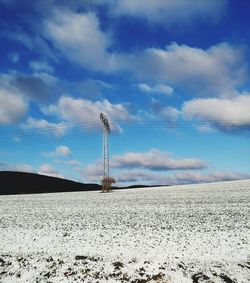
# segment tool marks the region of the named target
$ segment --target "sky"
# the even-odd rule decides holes
[[[0,158],[0,171],[31,172],[89,183],[99,183],[102,177],[102,127],[99,117],[103,112],[109,120],[111,131],[109,138],[110,148],[110,174],[120,186],[135,184],[181,184],[233,180],[250,178],[250,91],[249,70],[250,48],[250,2],[238,0],[87,0],[55,0],[0,0]]]

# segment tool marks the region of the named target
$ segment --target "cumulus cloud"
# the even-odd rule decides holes
[[[63,53],[66,57],[79,64],[92,69],[105,71],[109,60],[111,59],[106,49],[110,46],[110,41],[108,35],[103,32],[100,27],[99,21],[95,14],[91,12],[83,13],[75,13],[69,10],[63,9],[59,9],[54,11],[53,17],[49,18],[44,22],[45,32],[45,36],[52,41],[55,47]]]
[[[128,152],[123,155],[117,155],[112,158],[112,166],[119,168],[142,168],[152,170],[179,170],[198,169],[202,169],[207,166],[205,162],[201,160],[197,159],[173,159],[169,153],[159,151],[159,150],[152,149],[145,153]]]
[[[65,135],[66,132],[68,128],[66,124],[64,122],[56,123],[51,123],[44,119],[37,119],[30,117],[29,117],[26,122],[21,125],[22,128],[27,130],[31,130],[36,129],[34,130],[39,130],[40,133],[45,134],[51,134],[57,137],[61,137],[61,136]]]
[[[76,123],[83,123],[83,128],[88,129],[95,128],[100,126],[100,123],[93,123],[93,121],[99,121],[99,117],[101,112],[105,113],[109,119],[111,124],[111,129],[114,130],[120,128],[116,125],[112,124],[112,121],[130,121],[134,119],[134,118],[122,104],[112,104],[107,100],[92,102],[92,101],[79,98],[75,98],[68,96],[62,96],[56,105],[51,105],[47,107],[42,108],[43,113],[48,115],[51,114],[55,114],[64,120]]]
[[[226,43],[223,43],[204,49],[173,43],[163,48],[156,48],[152,47],[130,53],[121,53],[113,51],[115,46],[109,34],[101,29],[99,20],[93,12],[78,13],[64,8],[55,10],[52,17],[48,18],[44,23],[44,36],[51,41],[54,46],[63,53],[65,57],[75,62],[88,69],[104,72],[128,72],[134,75],[141,80],[146,80],[155,81],[159,85],[152,86],[145,84],[139,84],[140,90],[151,92],[161,92],[167,94],[171,94],[173,89],[168,86],[169,85],[179,88],[183,88],[194,95],[205,96],[232,96],[236,87],[240,85],[244,80],[246,76],[246,69],[243,56],[243,49],[238,47],[234,47]],[[163,12],[167,20],[166,12],[178,15],[179,19],[185,19],[180,14],[180,10],[188,15],[187,11],[191,11],[188,18],[195,12],[200,15],[212,12],[215,13],[219,11],[218,7],[227,1],[220,1],[214,0],[197,3],[197,0],[185,1],[148,1],[142,5],[140,1],[131,1],[127,0],[123,1],[112,2],[108,7],[116,7],[115,10],[127,11],[124,7],[130,7],[129,10],[136,12],[148,9],[151,19],[154,11]],[[117,8],[124,5],[123,9]],[[173,9],[176,9],[176,13],[173,13]],[[135,8],[139,5],[140,9]]]
[[[70,156],[72,153],[69,147],[61,145],[62,146],[58,146],[55,151],[56,152],[54,152],[56,156]]]
[[[182,109],[183,114],[185,118],[190,119],[194,119],[207,120],[222,128],[230,128],[250,127],[250,95],[246,93],[230,98],[218,98],[196,99],[185,102]]]
[[[173,89],[170,86],[162,84],[159,84],[151,86],[145,83],[141,83],[143,84],[138,84],[139,89],[144,92],[155,93],[161,93],[167,95],[171,95],[173,93]]]
[[[9,92],[5,90],[0,88],[0,125],[13,124],[19,122],[25,115],[27,111],[28,107],[26,102],[22,96],[15,93]]]
[[[170,122],[169,125],[175,126],[177,121],[181,116],[181,111],[174,107],[170,106],[166,106],[159,100],[153,98],[151,102],[151,106],[152,112],[154,116],[154,119],[159,119],[168,122]]]
[[[206,50],[200,48],[190,47],[186,45],[179,45],[173,42],[164,49],[152,48],[148,48],[142,51],[122,57],[120,57],[120,66],[136,74],[139,79],[146,79],[164,82],[179,88],[184,88],[193,95],[206,96],[231,96],[235,93],[234,89],[244,81],[246,74],[246,67],[243,58],[243,53],[242,49],[233,47],[226,43],[219,44]]]
[[[203,1],[189,0],[190,1],[182,0],[175,1],[169,0],[165,0],[143,1],[127,0],[117,1],[111,1],[107,0],[104,2],[108,3],[111,9],[112,15],[114,14],[118,16],[125,15],[143,19],[147,20],[150,23],[159,23],[163,24],[167,26],[175,24],[190,24],[191,21],[197,19],[206,19],[210,21],[217,21],[220,17],[227,4],[227,0],[207,0]]]
[[[38,174],[54,177],[63,178],[65,177],[59,173],[54,167],[49,164],[44,164],[40,166],[38,170]]]
[[[63,157],[67,157],[71,155],[72,155],[72,153],[69,147],[67,146],[61,145],[56,147],[55,151],[44,154],[52,157],[58,156],[59,158],[59,156]]]
[[[165,107],[160,110],[161,111],[156,114],[165,121],[170,122],[176,122],[180,116],[181,112],[175,108],[173,107],[167,106],[169,107]],[[173,123],[172,125],[174,125]]]

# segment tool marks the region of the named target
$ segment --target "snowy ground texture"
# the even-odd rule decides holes
[[[0,283],[37,282],[131,282],[137,283],[152,282],[175,282],[179,283],[192,282],[243,282],[250,282],[250,180],[223,183],[124,190],[106,194],[95,192],[81,192],[11,196],[0,196]]]

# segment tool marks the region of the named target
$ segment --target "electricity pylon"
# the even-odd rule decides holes
[[[106,116],[102,113],[100,115],[100,119],[102,123],[103,127],[103,173],[102,188],[103,192],[106,192],[110,190],[109,175],[109,139],[110,129],[109,122]]]

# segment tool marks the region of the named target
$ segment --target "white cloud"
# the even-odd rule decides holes
[[[72,155],[72,153],[69,147],[62,145],[56,147],[55,151],[47,153],[45,153],[45,155],[53,157],[58,156],[64,157],[68,157],[68,156]]]
[[[58,146],[55,151],[55,155],[58,156],[70,156],[72,153],[70,149],[69,148],[69,147],[61,145],[62,146]]]
[[[43,164],[39,167],[38,171],[34,170],[31,165],[23,163],[17,164],[12,164],[4,162],[0,162],[0,171],[11,171],[18,172],[37,173],[43,175],[45,175],[55,177],[64,178],[64,176],[62,174],[58,173],[58,171],[50,165],[48,164]]]
[[[116,173],[115,173],[114,177],[116,181],[116,182],[120,183],[135,184],[141,183],[142,184],[161,184],[161,181],[163,177],[160,174],[152,172],[141,170],[123,170]]]
[[[83,175],[88,181],[93,182],[98,182],[98,184],[101,180],[103,175],[103,164],[101,160],[99,160],[85,167],[82,173]]]
[[[152,149],[145,153],[132,152],[128,152],[123,155],[117,155],[112,158],[112,166],[118,168],[142,168],[152,170],[177,170],[198,169],[202,169],[206,167],[206,163],[201,160],[197,159],[173,159],[169,153],[163,152],[153,149]]]
[[[181,115],[181,111],[174,107],[170,106],[165,106],[162,102],[161,100],[158,100],[154,98],[151,101],[151,106],[152,112],[150,113],[152,116],[153,117],[149,119],[157,120],[160,119],[158,120],[164,121],[168,123],[168,127],[170,126],[175,127],[178,120]]]
[[[169,107],[163,107],[165,108],[161,109],[159,113],[157,113],[159,117],[160,116],[163,120],[170,122],[174,122],[177,121],[181,113],[180,111],[173,107],[167,106]]]
[[[197,48],[173,43],[161,49],[152,47],[132,53],[119,53],[109,50],[113,43],[109,34],[101,30],[99,21],[96,15],[91,12],[82,13],[78,13],[63,9],[57,9],[52,16],[44,22],[45,28],[45,37],[69,59],[88,69],[104,72],[128,72],[137,76],[137,79],[154,81],[161,84],[150,86],[146,84],[138,85],[143,91],[162,92],[169,95],[172,92],[168,85],[184,89],[193,95],[206,96],[229,96],[233,95],[237,86],[241,85],[246,76],[246,70],[243,55],[243,49],[238,47],[233,47],[226,43],[219,44],[206,49]],[[140,13],[145,9],[149,14],[152,19],[154,13],[162,12],[166,16],[165,20],[171,18],[167,16],[166,11],[173,15],[177,15],[178,20],[184,19],[183,14],[187,15],[187,19],[193,16],[215,14],[219,11],[218,6],[224,6],[225,1],[221,0],[201,1],[192,0],[188,1],[148,1],[141,6],[141,1],[126,1],[111,2],[108,6],[118,11],[118,7],[129,7],[136,13]],[[135,8],[139,5],[140,9]],[[127,11],[124,8],[120,10]]]
[[[141,83],[143,84],[138,84],[138,86],[141,91],[153,93],[161,93],[166,95],[170,95],[173,93],[173,89],[170,86],[162,84],[158,84],[153,86],[151,86],[145,83]]]
[[[63,160],[56,160],[53,162],[60,164],[74,166],[74,167],[76,166],[80,166],[82,163],[80,161],[76,160],[65,160],[67,161]]]
[[[31,165],[23,163],[17,164],[11,164],[4,162],[0,162],[0,171],[8,171],[23,172],[27,172],[31,173],[35,171],[33,170]]]
[[[120,168],[118,169],[112,166],[111,165],[112,170],[111,174],[115,179],[117,184],[128,185],[142,184],[149,185],[171,185],[186,184],[197,183],[214,182],[234,180],[242,179],[246,179],[250,178],[250,174],[233,172],[225,172],[215,171],[206,173],[204,172],[190,171],[180,172],[173,174],[165,174],[155,171],[149,171],[153,169],[148,166],[139,166],[134,168],[130,168],[126,169],[126,167]],[[91,182],[95,182],[99,183],[102,177],[103,172],[102,169],[102,161],[100,160],[84,168],[82,174],[87,181]]]
[[[53,76],[54,70],[54,69],[46,60],[43,60],[39,61],[31,61],[29,64],[30,68],[33,70],[33,74],[34,78],[38,78],[42,80],[43,82],[49,86],[53,87],[57,82],[58,84],[59,80],[54,74]]]
[[[59,82],[59,79],[55,76],[46,72],[42,71],[36,71],[38,72],[34,72],[33,75],[34,78],[38,78],[42,81],[49,86],[53,87],[54,86]]]
[[[79,98],[74,98],[67,96],[62,96],[58,101],[57,105],[51,105],[47,107],[42,108],[43,113],[48,114],[57,114],[61,118],[68,121],[76,123],[83,123],[83,128],[88,129],[100,127],[99,118],[101,112],[105,113],[109,119],[111,124],[111,129],[117,129],[119,126],[112,124],[112,121],[130,121],[134,119],[134,117],[130,115],[126,108],[121,104],[113,104],[106,100],[93,102],[91,101]],[[93,121],[97,121],[94,124]]]
[[[57,49],[59,49],[66,57],[79,64],[88,68],[105,71],[108,67],[107,65],[110,58],[108,52],[106,51],[110,44],[109,37],[100,28],[99,21],[95,14],[90,12],[86,13],[75,13],[64,9],[59,10],[55,10],[53,16],[44,22],[45,30],[45,36],[51,40]]]
[[[29,64],[32,69],[37,72],[38,71],[43,71],[47,73],[53,73],[54,71],[53,67],[49,65],[47,61],[31,61]]]
[[[66,124],[64,122],[58,123],[51,123],[44,119],[35,119],[31,117],[29,117],[25,123],[20,126],[24,129],[31,130],[36,129],[34,130],[39,130],[40,133],[47,134],[52,134],[57,137],[61,137],[61,136],[65,135],[66,132],[68,128]]]
[[[233,180],[246,179],[250,178],[249,174],[242,173],[228,172],[224,172],[214,171],[216,172],[207,173],[207,174],[195,172],[186,172],[175,174],[172,179],[174,185],[175,183],[179,184],[198,183],[214,182],[225,181],[229,181]]]
[[[49,164],[44,164],[40,166],[38,170],[38,174],[54,177],[63,178],[65,177],[59,173],[58,172],[56,169]]]
[[[208,122],[203,122],[202,124],[197,126],[196,128],[199,132],[206,133],[212,133],[216,132],[216,129]]]
[[[201,160],[197,159],[173,159],[169,153],[163,152],[153,149],[145,153],[132,152],[128,152],[122,155],[117,155],[113,156],[110,160],[110,164],[111,168],[120,171],[120,169],[134,169],[132,170],[123,170],[121,174],[128,171],[130,175],[130,182],[138,175],[134,172],[139,172],[140,176],[144,176],[146,178],[149,173],[150,172],[144,170],[163,171],[174,170],[179,170],[202,169],[207,167],[207,164]],[[84,177],[90,181],[94,182],[98,182],[101,180],[103,173],[103,164],[101,160],[99,160],[85,167],[83,173]],[[138,169],[144,169],[143,171]],[[120,176],[119,173],[115,173]]]
[[[197,159],[173,159],[170,154],[156,150],[151,150],[145,153],[139,153],[129,152],[122,155],[116,155],[111,158],[111,174],[115,179],[118,184],[129,185],[133,184],[158,185],[172,185],[198,183],[214,182],[234,180],[250,178],[250,174],[234,172],[229,172],[213,171],[209,172],[199,171],[189,171],[196,169],[202,169],[208,166],[206,163]],[[99,160],[85,167],[84,170],[80,172],[87,181],[99,183],[103,175],[103,165],[102,160]],[[170,174],[169,170],[177,170],[176,174]],[[169,172],[163,173],[164,170]],[[180,172],[179,170],[186,170]]]
[[[126,15],[134,17],[141,18],[146,20],[150,23],[159,23],[163,24],[167,26],[174,24],[183,24],[187,25],[195,19],[206,19],[210,21],[216,21],[220,18],[221,14],[226,7],[227,1],[225,0],[205,0],[201,1],[193,0],[180,0],[176,1],[170,0],[161,0],[145,1],[131,0],[111,1],[107,0],[104,2],[108,3],[111,8],[112,15]]]
[[[129,185],[134,184],[157,185],[176,185],[198,183],[204,183],[226,181],[245,179],[250,179],[250,174],[230,172],[222,172],[216,171],[208,173],[189,172],[185,172],[169,175],[165,175],[157,173],[151,171],[137,170],[124,170],[115,174],[114,177],[118,183]]]
[[[23,45],[26,48],[33,51],[38,52],[43,56],[47,56],[46,57],[51,59],[56,62],[59,62],[58,58],[58,54],[52,49],[50,45],[44,37],[45,36],[38,35],[36,31],[36,34],[28,33],[25,31],[19,26],[16,30],[7,30],[9,29],[4,30],[1,35],[11,40]],[[35,1],[38,2],[40,1]]]
[[[250,126],[250,95],[246,93],[245,94],[239,95],[232,98],[219,98],[197,99],[192,100],[184,103],[182,110],[184,117],[188,119],[196,119],[207,120],[213,122],[219,126],[224,127],[233,127]]]
[[[26,102],[21,95],[7,91],[4,89],[0,89],[0,125],[11,124],[18,122],[23,118],[27,111],[27,104]]]
[[[228,97],[235,94],[234,88],[241,85],[246,76],[246,69],[243,57],[243,53],[242,49],[233,47],[226,43],[219,44],[206,50],[198,48],[190,47],[186,45],[179,45],[176,43],[172,43],[164,49],[148,48],[140,52],[124,56],[120,56],[119,61],[120,67],[126,69],[131,72],[136,74],[139,79],[146,79],[164,82],[189,92],[193,95],[206,96],[221,96]]]

